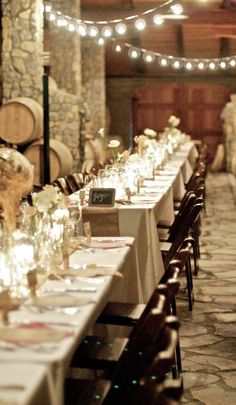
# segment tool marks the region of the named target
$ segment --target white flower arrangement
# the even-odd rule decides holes
[[[138,154],[141,156],[143,156],[145,150],[146,150],[149,141],[145,135],[137,135],[134,137],[134,141],[137,145]]]
[[[46,185],[44,189],[36,194],[33,199],[34,206],[35,206],[38,212],[52,214],[56,209],[61,208],[65,208],[66,206],[66,199],[64,195],[55,187],[51,185]]]
[[[152,129],[148,128],[144,129],[144,133],[143,131],[144,135],[145,135],[150,138],[152,138],[150,139],[156,138],[157,134],[157,132]]]
[[[111,140],[110,141],[108,144],[108,147],[113,149],[114,148],[118,148],[120,145],[120,141],[115,139]]]
[[[108,148],[112,149],[113,153],[113,161],[116,162],[119,160],[120,155],[118,151],[118,147],[120,146],[120,141],[115,139],[111,140],[110,141],[107,146],[108,146]]]
[[[105,133],[105,129],[104,128],[100,128],[98,131],[98,135],[103,138],[104,138]]]
[[[180,123],[180,119],[177,117],[173,115],[171,115],[168,120],[168,124],[169,123],[171,127],[177,127],[179,124]]]

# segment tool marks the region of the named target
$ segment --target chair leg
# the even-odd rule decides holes
[[[178,378],[182,378],[183,371],[182,370],[182,366],[181,351],[179,339],[178,337],[178,341],[176,347],[176,364],[177,366]],[[171,309],[172,315],[177,316],[176,301],[176,300],[174,296],[171,305]]]
[[[193,288],[192,275],[190,260],[187,261],[185,268],[186,272],[187,288],[188,294],[189,310],[192,311],[193,291],[192,293]]]

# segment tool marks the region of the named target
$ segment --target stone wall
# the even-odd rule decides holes
[[[42,7],[42,0],[1,0],[2,10],[2,80],[3,102],[19,96],[24,97],[29,97],[41,103],[42,101],[42,62],[43,40],[43,16],[41,11]]]
[[[81,92],[81,69],[80,36],[73,32],[68,32],[66,29],[57,27],[51,22],[49,28],[49,38],[48,42],[50,45],[51,69],[51,75],[56,81],[59,88],[64,91],[75,95],[80,96]],[[79,19],[80,15],[80,0],[74,0],[73,2],[70,0],[52,0],[51,3],[55,10],[60,11],[66,15]]]
[[[221,117],[223,121],[223,125],[225,137],[226,164],[227,171],[232,172],[236,177],[236,94],[231,94],[231,101],[226,104],[222,112]]]
[[[87,39],[83,38],[81,46],[81,58],[82,80],[82,87],[81,102],[86,104],[88,107],[89,115],[93,125],[94,133],[96,134],[100,128],[105,128],[106,115],[106,111],[105,88],[105,63],[104,48],[98,45],[92,40]]]
[[[42,55],[44,50],[50,53],[49,107],[50,129],[50,137],[58,139],[68,146],[74,158],[74,170],[80,167],[80,127],[80,115],[83,110],[89,111],[89,117],[93,124],[95,135],[100,127],[105,127],[105,74],[104,49],[95,44],[93,40],[83,40],[81,60],[81,38],[75,32],[68,32],[63,28],[59,28],[47,21],[43,32],[43,0],[2,0],[2,33],[3,37],[2,48],[2,84],[3,92],[2,99],[3,103],[15,97],[28,97],[38,101],[42,106],[43,94],[42,82],[43,70],[43,64]],[[73,17],[80,18],[80,0],[52,0],[51,4],[54,9]]]

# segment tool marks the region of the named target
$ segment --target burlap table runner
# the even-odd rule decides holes
[[[83,223],[90,222],[92,236],[120,236],[119,223],[119,219],[118,208],[114,207],[83,207],[82,213],[82,217]]]

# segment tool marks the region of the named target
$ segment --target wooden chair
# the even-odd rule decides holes
[[[165,295],[166,299],[166,313],[172,315],[177,316],[176,300],[176,296],[178,292],[180,283],[179,282],[179,277],[190,255],[189,249],[184,248],[178,254],[179,258],[171,262],[170,265],[165,272],[153,294],[159,293]],[[147,308],[145,304],[134,304],[114,302],[109,302],[97,320],[98,323],[120,325],[133,327],[137,323],[141,316],[145,316],[145,312]],[[182,377],[182,370],[181,351],[179,341],[176,347],[176,363],[173,372],[174,377]]]
[[[76,180],[74,175],[73,174],[69,174],[71,175],[66,176],[66,180],[69,185],[71,189],[71,193],[75,193],[77,191],[81,189],[81,187],[77,181]]]
[[[137,329],[135,328],[122,355],[117,364],[112,376],[111,380],[103,381],[90,380],[87,385],[87,380],[73,380],[66,381],[65,391],[66,395],[65,402],[67,405],[84,404],[88,405],[97,399],[96,403],[109,404],[119,404],[138,403],[133,401],[135,394],[135,388],[141,386],[141,381],[151,378],[154,370],[153,361],[155,365],[155,377],[156,383],[165,380],[166,376],[170,371],[175,358],[175,351],[176,343],[178,338],[176,329],[178,325],[177,319],[173,317],[166,317],[163,311],[163,296],[159,295],[160,300],[157,304],[157,307],[152,309],[139,325]]]
[[[61,192],[65,195],[70,195],[71,193],[70,189],[69,189],[66,181],[64,177],[61,177],[57,179],[53,182],[53,185],[57,186]]]
[[[166,314],[166,298],[158,293],[157,289],[152,295],[144,311],[139,320],[135,325],[131,332],[129,339],[125,338],[120,338],[110,339],[106,337],[104,338],[97,336],[86,336],[86,337],[75,352],[71,362],[71,367],[87,368],[94,369],[107,370],[111,371],[117,363],[123,352],[129,340],[139,338],[139,332],[150,318],[150,314],[153,309],[158,309],[158,313],[161,313],[159,322],[155,316],[158,325],[156,325],[158,332],[158,328],[161,324],[161,320],[164,314]],[[143,345],[141,341],[139,345]]]
[[[186,216],[183,216],[181,223],[175,234],[175,239],[171,242],[161,242],[160,249],[161,247],[165,269],[174,257],[184,244],[186,244],[186,247],[190,250],[192,247],[192,240],[188,238],[188,234],[193,225],[195,221],[197,221],[199,215],[202,209],[202,203],[197,201],[190,210],[190,211],[186,213]],[[192,281],[192,273],[190,261],[188,259],[188,263],[186,263],[186,272],[187,284],[189,303],[189,310],[192,311],[193,294],[192,293],[193,286]]]

